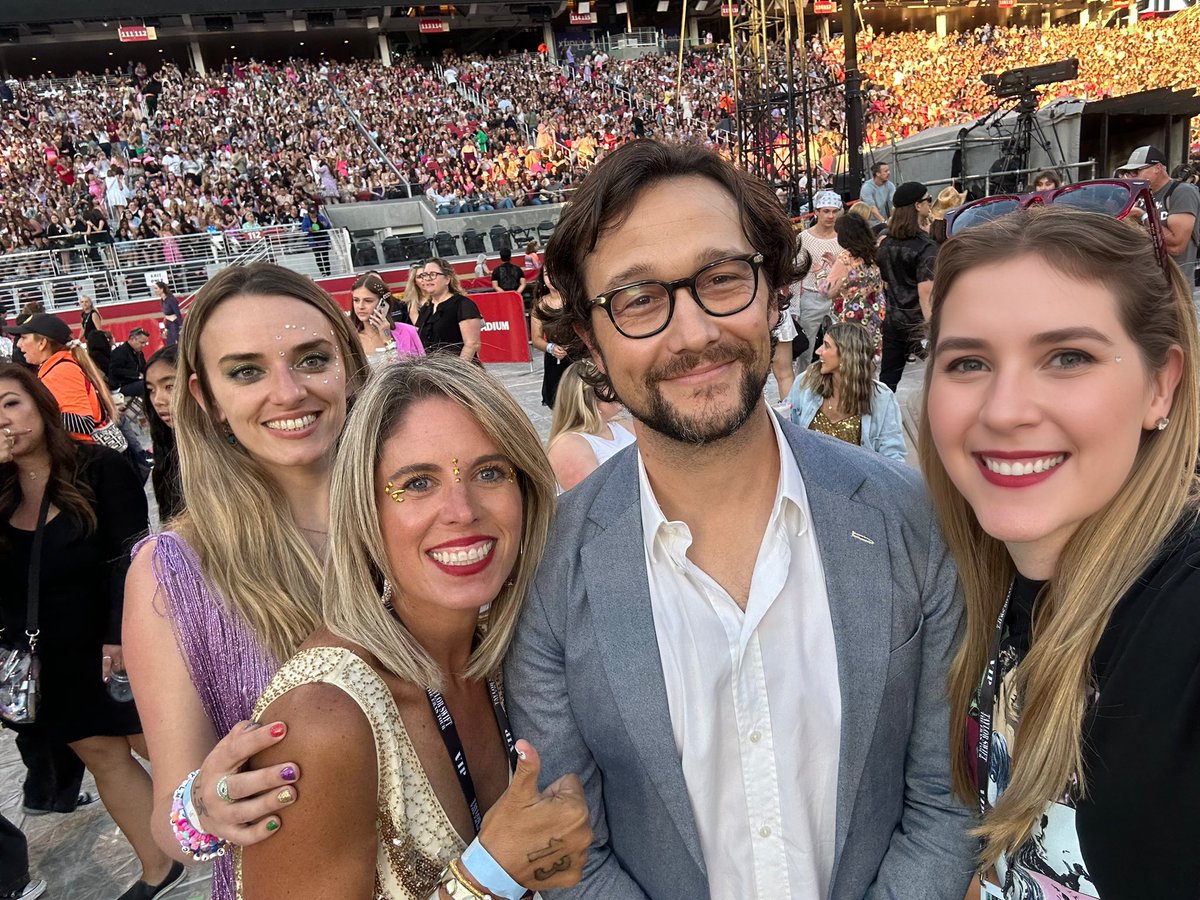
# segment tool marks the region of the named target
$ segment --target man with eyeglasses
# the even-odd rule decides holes
[[[768,409],[763,397],[776,326],[795,272],[796,237],[769,187],[702,148],[637,140],[621,147],[592,171],[564,215],[547,252],[547,271],[562,296],[562,309],[539,310],[554,340],[595,364],[584,373],[601,399],[618,398],[633,414],[638,441],[563,497],[550,545],[523,610],[506,666],[506,688],[514,731],[538,748],[546,780],[577,771],[587,791],[595,837],[580,886],[558,896],[599,900],[734,900],[911,898],[961,900],[973,869],[968,814],[951,794],[945,677],[961,613],[954,571],[915,471],[881,461],[783,422]]]
[[[1197,218],[1200,214],[1200,192],[1195,185],[1171,179],[1168,171],[1166,155],[1155,146],[1141,146],[1132,153],[1126,165],[1119,167],[1118,174],[1122,177],[1148,181],[1158,208],[1163,234],[1163,240],[1168,252],[1179,266],[1188,284],[1193,286],[1193,296],[1200,301],[1200,291],[1195,290],[1195,273],[1197,258]]]

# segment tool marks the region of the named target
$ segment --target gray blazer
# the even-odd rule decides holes
[[[969,838],[970,814],[951,794],[945,681],[963,610],[954,567],[941,539],[919,476],[914,470],[785,423],[782,427],[802,472],[824,567],[838,659],[842,724],[831,900],[961,900],[971,879],[974,841]],[[710,896],[704,861],[671,725],[645,567],[636,448],[627,448],[563,498],[551,542],[520,620],[506,664],[507,696],[515,734],[531,741],[542,756],[542,785],[568,772],[579,773],[587,794],[595,835],[580,886],[550,896],[611,900],[694,900]]]

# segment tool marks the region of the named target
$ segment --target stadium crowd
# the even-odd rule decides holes
[[[8,82],[2,100],[0,250],[63,249],[76,245],[231,230],[252,234],[268,226],[302,222],[314,204],[375,200],[423,193],[441,214],[560,201],[592,164],[624,141],[649,134],[668,141],[701,143],[728,151],[737,135],[727,47],[711,45],[686,52],[681,80],[672,54],[620,61],[571,50],[557,63],[540,53],[448,56],[432,68],[405,57],[389,68],[376,61],[230,61],[202,76],[168,64],[155,73],[133,65],[124,75],[84,76],[57,82]],[[1200,17],[1189,12],[1129,29],[1063,26],[1048,29],[992,26],[942,37],[919,31],[876,35],[868,28],[860,40],[868,144],[880,146],[930,127],[970,121],[996,105],[980,75],[1077,56],[1080,78],[1042,90],[1042,103],[1067,96],[1095,99],[1163,86],[1200,87]],[[824,44],[814,37],[807,49],[813,114],[812,155],[828,173],[845,148],[841,39]]]

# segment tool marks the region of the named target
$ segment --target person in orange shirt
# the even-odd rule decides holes
[[[34,315],[24,324],[7,329],[10,334],[18,335],[17,344],[30,364],[39,366],[38,377],[54,396],[59,406],[66,430],[78,441],[91,443],[93,432],[108,423],[117,422],[117,413],[104,379],[80,342],[73,340],[69,325],[59,317],[43,313]]]

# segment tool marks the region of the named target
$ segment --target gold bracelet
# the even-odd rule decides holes
[[[439,886],[444,887],[453,900],[468,900],[472,898],[476,900],[496,900],[491,894],[479,891],[469,879],[465,876],[458,859],[451,859]]]

